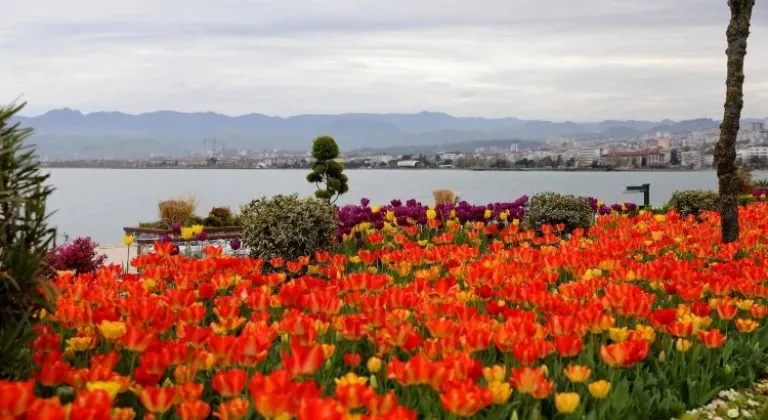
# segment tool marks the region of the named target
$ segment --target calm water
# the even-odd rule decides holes
[[[157,219],[157,202],[170,196],[192,193],[198,197],[198,213],[205,216],[212,206],[228,205],[235,209],[257,197],[282,193],[312,194],[314,187],[305,181],[306,170],[124,170],[99,169],[50,169],[52,183],[57,189],[49,203],[49,207],[58,211],[52,218],[61,234],[73,236],[90,236],[102,244],[120,244],[123,226],[135,226],[141,221]],[[625,186],[651,183],[651,204],[660,204],[668,200],[673,191],[683,189],[717,189],[715,172],[480,172],[440,170],[349,170],[350,192],[339,201],[343,204],[359,202],[365,196],[375,203],[387,203],[394,198],[414,198],[426,203],[432,202],[432,191],[439,188],[449,188],[460,193],[461,198],[472,203],[484,203],[512,200],[522,195],[546,191],[552,191],[596,197],[607,202],[642,202],[642,195],[624,194]],[[755,178],[766,178],[767,173],[755,173]]]

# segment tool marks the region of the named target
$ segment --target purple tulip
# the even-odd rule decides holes
[[[208,235],[205,231],[199,232],[201,233],[197,235],[197,239],[200,241],[204,241],[207,239]]]
[[[239,250],[241,246],[241,240],[238,238],[234,238],[229,241],[229,244],[232,250]]]
[[[369,206],[370,200],[367,198],[362,198],[360,201],[362,207],[365,208]]]
[[[164,242],[169,242],[171,241],[171,237],[169,235],[165,234],[160,238],[160,242],[166,243]]]
[[[177,234],[177,235],[181,233],[182,225],[179,223],[173,223],[171,230],[173,234]]]

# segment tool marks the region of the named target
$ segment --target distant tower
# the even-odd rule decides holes
[[[517,152],[519,149],[519,143],[517,142],[512,142],[510,146],[510,151],[513,152]]]

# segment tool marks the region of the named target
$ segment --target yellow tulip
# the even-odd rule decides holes
[[[687,352],[692,346],[692,342],[688,340],[680,338],[676,341],[676,347],[677,351],[682,352]]]
[[[493,365],[495,366],[487,367],[483,368],[483,375],[487,382],[491,383],[492,382],[500,382],[504,381],[506,374],[506,367],[502,365]]]
[[[131,246],[134,242],[135,238],[133,235],[124,235],[123,239],[123,243],[127,246]]]
[[[375,206],[371,206],[371,213],[374,214],[378,213],[380,210],[380,206],[374,205]]]
[[[629,334],[629,329],[626,327],[616,328],[618,327],[611,327],[608,334],[610,339],[617,343],[622,342],[626,340]]]
[[[589,392],[594,398],[598,399],[602,399],[606,398],[611,388],[611,383],[605,380],[598,380],[588,385]]]
[[[376,357],[370,357],[367,362],[367,366],[368,370],[372,373],[376,373],[380,371],[382,367],[382,361],[380,358]]]
[[[579,394],[574,392],[567,392],[565,393],[556,393],[555,398],[555,403],[558,413],[573,413],[579,405],[580,401]]]
[[[194,235],[198,235],[202,232],[204,228],[203,225],[196,224],[191,227],[192,231]]]
[[[505,404],[509,399],[512,394],[512,390],[509,382],[501,382],[496,381],[488,383],[488,388],[491,392],[492,396],[492,400],[494,404]]]
[[[121,337],[125,334],[126,330],[126,326],[124,322],[118,321],[110,321],[104,320],[97,326],[98,330],[103,337],[109,340],[113,340],[117,339]]]
[[[119,382],[115,381],[95,381],[93,382],[88,382],[86,385],[87,390],[90,391],[102,390],[106,392],[113,401],[122,388],[122,386]]]
[[[354,372],[350,372],[343,376],[344,377],[336,378],[334,380],[337,385],[350,385],[359,384],[363,385],[367,383],[368,379],[364,377],[358,377]]]
[[[181,235],[184,240],[189,240],[195,235],[194,230],[192,227],[183,227],[181,231]]]

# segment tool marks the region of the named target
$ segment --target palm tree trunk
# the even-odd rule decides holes
[[[737,196],[738,192],[736,158],[736,142],[743,105],[744,60],[747,50],[747,40],[749,35],[750,21],[755,0],[727,0],[731,13],[731,18],[726,32],[728,45],[726,50],[727,62],[726,97],[724,107],[724,115],[721,127],[720,137],[715,149],[715,156],[719,186],[722,242],[727,243],[738,241],[739,232]]]

